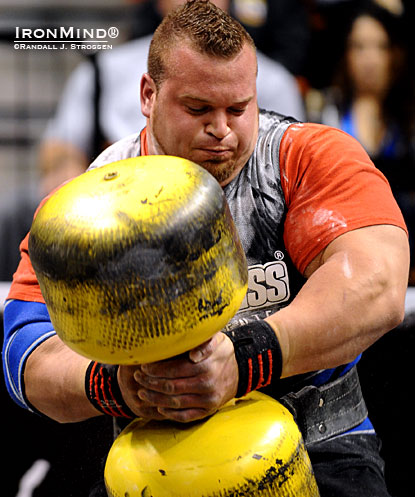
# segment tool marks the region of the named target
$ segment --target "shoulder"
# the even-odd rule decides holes
[[[272,110],[261,109],[259,113],[259,137],[266,134],[276,130],[277,129],[281,129],[286,130],[291,123],[297,123],[296,119],[289,117],[285,115]]]
[[[375,167],[365,150],[355,138],[336,128],[320,124],[310,123],[292,123],[285,131],[280,143],[279,154],[281,173],[282,178],[286,178],[287,197],[291,199],[291,195],[295,190],[295,186],[307,184],[320,185],[327,182],[333,185],[338,185],[339,181],[345,181],[344,186],[351,180],[356,181],[362,179],[377,176],[382,182],[386,181]]]
[[[312,151],[318,155],[325,154],[332,156],[338,153],[344,154],[345,150],[352,151],[367,160],[369,159],[366,152],[358,141],[353,137],[347,133],[337,128],[323,124],[295,122],[287,128],[283,140],[282,147],[296,149],[306,153]]]
[[[261,110],[259,116],[259,139],[266,137],[276,132],[280,134],[282,143],[281,146],[285,149],[294,149],[298,151],[307,152],[312,150],[316,150],[319,156],[322,153],[334,153],[344,151],[341,147],[347,147],[357,152],[366,158],[368,158],[367,154],[357,140],[345,132],[334,127],[316,123],[304,122],[299,121],[294,118],[277,113],[273,111]]]
[[[293,123],[286,131],[281,141],[280,152],[281,182],[288,208],[284,234],[288,250],[294,262],[302,274],[312,259],[339,235],[364,227],[378,225],[392,225],[404,228],[403,220],[386,178],[375,166],[359,142],[343,131],[325,125]]]

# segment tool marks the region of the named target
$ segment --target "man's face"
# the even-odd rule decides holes
[[[223,186],[230,182],[243,167],[253,151],[257,139],[258,123],[258,113],[256,89],[256,56],[253,48],[246,44],[242,51],[233,59],[227,60],[201,54],[194,50],[187,42],[180,42],[171,48],[166,58],[167,75],[157,92],[153,80],[144,74],[141,85],[142,112],[148,119],[148,145],[150,154],[161,154],[178,156],[194,161],[210,172]]]

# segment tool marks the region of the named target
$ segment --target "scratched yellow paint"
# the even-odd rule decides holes
[[[317,497],[319,494],[308,456],[300,432],[290,413],[277,401],[259,392],[253,392],[244,398],[232,401],[212,416],[199,422],[188,424],[135,420],[116,439],[108,455],[105,470],[105,479],[108,495],[112,497],[139,497],[143,496],[162,497],[228,497],[233,496],[266,497]]]
[[[247,289],[247,270],[245,256],[220,186],[208,172],[190,161],[170,156],[150,156],[123,160],[89,171],[70,182],[53,194],[40,210],[32,226],[29,247],[31,259],[56,332],[66,344],[79,353],[91,359],[113,364],[135,364],[159,360],[179,354],[200,344],[222,328],[238,310]]]

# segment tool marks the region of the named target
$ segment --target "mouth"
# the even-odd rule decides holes
[[[230,158],[233,154],[233,150],[228,148],[200,148],[196,150],[204,156],[207,156],[208,158],[219,159],[224,160]]]

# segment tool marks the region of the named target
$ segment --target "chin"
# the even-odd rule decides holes
[[[205,163],[199,164],[203,167],[222,185],[226,184],[230,178],[233,178],[235,171],[235,165],[227,163],[224,164],[220,164],[212,162]]]

